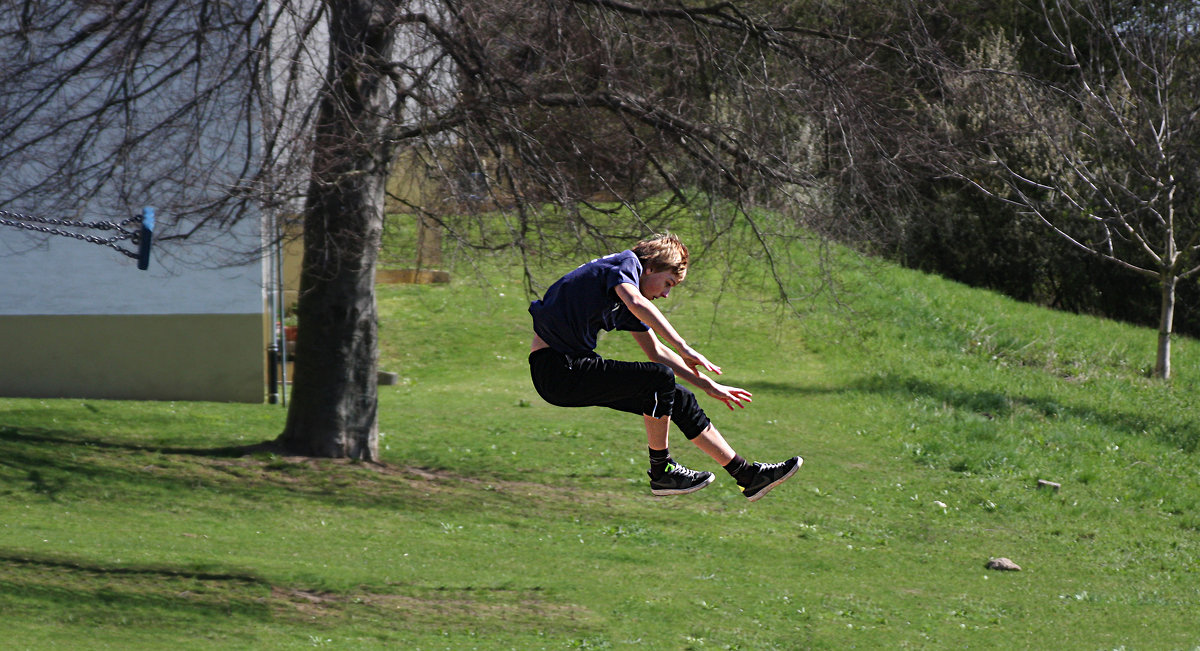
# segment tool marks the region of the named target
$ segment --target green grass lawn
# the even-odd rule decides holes
[[[881,648],[1183,649],[1200,647],[1200,486],[1196,452],[1200,439],[1200,351],[1192,340],[1177,341],[1173,382],[1147,380],[1154,342],[1153,331],[1039,309],[930,277],[839,253],[839,307],[825,296],[796,304],[800,316],[780,309],[762,269],[699,267],[663,306],[689,341],[726,370],[726,380],[754,392],[754,405],[734,413],[702,397],[716,424],[745,457],[773,462],[799,452],[807,461],[795,478],[751,506],[707,459],[676,434],[672,450],[686,466],[718,471],[718,481],[700,493],[670,499],[649,496],[641,419],[600,409],[557,409],[541,402],[527,378],[528,298],[503,259],[481,276],[462,263],[451,286],[380,286],[383,369],[400,373],[400,385],[381,387],[382,466],[236,454],[231,449],[275,437],[284,422],[279,406],[0,399],[0,609],[4,648],[738,649]],[[609,356],[637,358],[631,338],[616,332],[601,342]],[[1021,572],[987,571],[985,562],[1004,555],[1022,566]],[[788,277],[798,295],[811,278]],[[1059,491],[1036,487],[1039,479],[1061,483]],[[546,268],[542,282],[567,270]]]

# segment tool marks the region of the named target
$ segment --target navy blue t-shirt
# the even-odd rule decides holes
[[[630,283],[637,287],[644,268],[636,256],[630,249],[584,263],[554,283],[540,300],[532,302],[529,308],[536,334],[553,349],[564,354],[586,355],[594,353],[599,330],[646,331],[650,328],[639,320],[616,294],[615,289],[618,284]]]

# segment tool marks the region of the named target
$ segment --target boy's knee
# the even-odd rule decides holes
[[[650,390],[643,413],[655,417],[669,416],[673,411],[676,386],[674,371],[670,367],[660,363],[647,363],[647,368],[651,374],[648,386]]]
[[[711,423],[706,414],[700,406],[694,394],[685,387],[677,385],[673,403],[672,419],[689,441],[698,437]]]
[[[655,373],[655,382],[656,386],[667,386],[674,387],[676,383],[675,378],[675,373],[670,367],[665,364],[659,363],[652,363]]]

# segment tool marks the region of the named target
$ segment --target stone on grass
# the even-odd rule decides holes
[[[394,372],[378,371],[377,376],[377,384],[385,386],[397,385],[399,382],[399,374]]]
[[[991,558],[985,565],[986,569],[1006,571],[1020,571],[1021,567],[1011,560],[1005,557]]]

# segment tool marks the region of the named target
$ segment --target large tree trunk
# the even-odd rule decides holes
[[[316,130],[312,177],[304,218],[304,253],[297,310],[298,334],[293,386],[285,430],[276,441],[287,451],[300,455],[374,460],[378,458],[377,395],[378,340],[374,283],[376,262],[383,224],[385,187],[393,152],[381,135],[387,126],[394,95],[380,64],[390,60],[395,38],[391,3],[366,0],[342,0],[330,3],[330,59]]]

